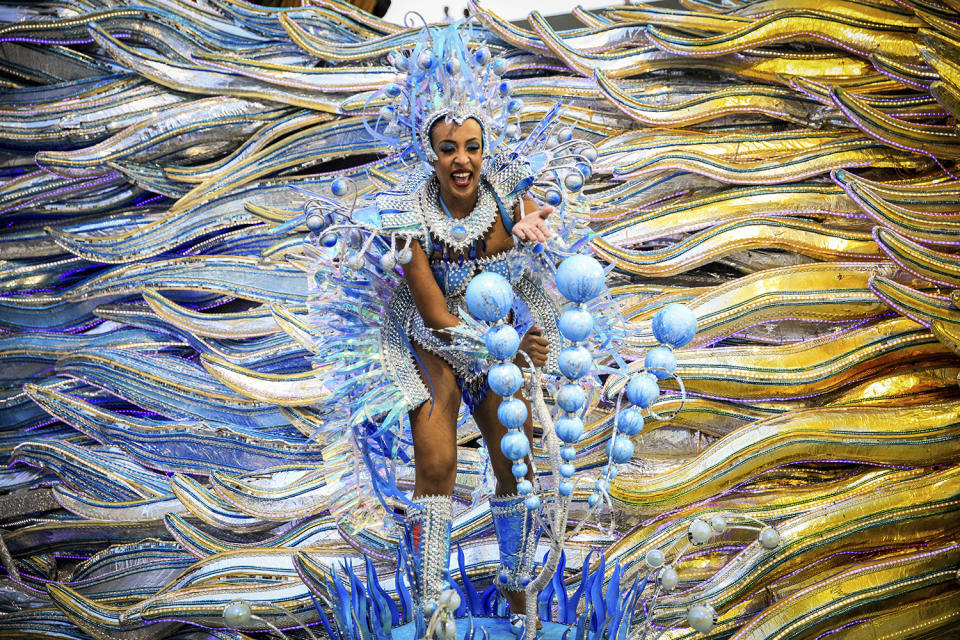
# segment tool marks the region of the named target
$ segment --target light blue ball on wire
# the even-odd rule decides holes
[[[506,429],[520,429],[524,425],[528,412],[525,403],[517,398],[507,398],[502,401],[497,410],[497,414],[500,421]]]
[[[492,357],[497,360],[511,360],[515,355],[520,343],[520,337],[515,328],[509,325],[498,325],[488,329],[485,335],[485,346]]]
[[[676,356],[670,348],[665,346],[658,346],[648,351],[644,360],[644,366],[646,370],[660,380],[669,378],[673,375],[676,368]]]
[[[510,311],[514,297],[513,289],[507,280],[501,275],[491,272],[483,272],[474,277],[466,287],[465,298],[470,313],[475,317],[487,322],[496,322],[502,319]]]
[[[556,434],[559,439],[565,443],[571,444],[579,441],[584,431],[584,426],[582,421],[579,417],[573,416],[561,416],[556,419],[554,425]]]
[[[530,494],[533,490],[533,485],[529,480],[523,479],[516,483],[517,492],[522,495]]]
[[[525,434],[519,431],[513,430],[506,433],[501,440],[501,450],[506,457],[513,461],[518,461],[522,460],[529,454],[530,448],[529,442]]]
[[[525,505],[527,509],[533,511],[539,509],[541,504],[541,499],[537,496],[531,493],[525,500]]]
[[[525,462],[515,462],[512,466],[512,472],[515,478],[520,479],[525,477],[528,472],[528,468]]]
[[[658,310],[654,315],[652,321],[652,330],[657,340],[661,343],[675,348],[679,348],[689,343],[696,334],[697,326],[697,319],[693,311],[684,305],[677,303],[671,303]]]
[[[640,411],[631,407],[629,407],[621,410],[617,416],[617,427],[619,431],[628,436],[633,436],[638,434],[642,431],[644,423],[644,419]]]
[[[598,261],[591,257],[580,254],[576,254],[568,257],[561,262],[556,273],[556,285],[561,294],[567,299],[573,302],[580,303],[586,302],[594,298],[602,291],[604,284],[604,273],[603,268]]]
[[[627,462],[633,457],[634,451],[634,445],[630,438],[622,435],[619,435],[609,441],[606,448],[609,459],[616,464],[621,464]]]
[[[583,406],[586,399],[586,395],[583,389],[579,385],[569,384],[564,384],[559,389],[556,398],[556,403],[564,412],[578,412]]]
[[[565,461],[571,461],[575,459],[576,455],[576,450],[573,446],[567,445],[560,448],[560,457]]]
[[[503,397],[507,397],[511,396],[519,390],[523,383],[523,378],[521,370],[516,365],[511,362],[506,362],[493,365],[489,370],[487,376],[488,385],[493,392]]]
[[[576,473],[576,469],[574,465],[568,462],[565,462],[560,465],[559,471],[561,476],[565,478],[570,478]]]
[[[573,489],[573,483],[568,480],[561,480],[557,486],[558,493],[562,496],[571,496]]]
[[[641,373],[632,377],[628,383],[626,390],[626,394],[629,401],[634,405],[643,408],[648,408],[652,402],[658,398],[660,394],[660,390],[656,376],[648,373]]]
[[[593,364],[592,357],[587,349],[581,346],[569,346],[562,349],[558,357],[558,366],[561,372],[568,378],[572,380],[577,380],[587,374],[590,370]]]
[[[580,342],[587,338],[593,330],[594,326],[594,320],[592,314],[585,309],[575,307],[566,310],[562,312],[558,321],[558,327],[561,333],[564,337],[572,342]]]

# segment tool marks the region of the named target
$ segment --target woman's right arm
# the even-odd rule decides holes
[[[436,331],[459,325],[459,319],[448,311],[446,300],[438,284],[430,267],[428,258],[420,243],[415,241],[411,243],[412,258],[410,262],[403,266],[405,277],[415,304],[426,326]],[[442,330],[437,336],[449,343],[449,337]]]

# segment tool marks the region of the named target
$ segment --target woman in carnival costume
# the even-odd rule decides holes
[[[394,188],[365,198],[365,206],[342,207],[336,200],[321,198],[308,207],[307,221],[320,245],[340,247],[335,258],[316,264],[320,291],[315,296],[323,343],[315,348],[322,365],[351,361],[351,372],[366,365],[372,376],[344,375],[335,382],[329,411],[338,412],[347,398],[357,451],[364,458],[378,499],[403,502],[417,618],[430,617],[443,590],[449,563],[453,494],[457,468],[457,425],[461,399],[474,418],[487,445],[496,484],[490,510],[501,556],[496,587],[511,605],[511,625],[520,629],[540,528],[523,494],[530,494],[533,466],[503,454],[500,443],[506,431],[497,412],[503,398],[488,388],[482,334],[465,311],[464,294],[470,279],[482,272],[497,273],[511,283],[516,300],[510,319],[521,335],[516,364],[530,366],[533,373],[556,370],[559,341],[556,307],[530,272],[544,258],[541,244],[552,235],[545,222],[553,207],[540,207],[525,192],[555,171],[548,160],[563,156],[543,148],[559,111],[554,108],[524,141],[518,142],[518,126],[510,121],[520,106],[500,79],[505,66],[484,47],[469,47],[456,26],[427,29],[411,55],[390,54],[402,78],[386,86],[375,98],[385,102],[367,130],[404,152],[413,151],[421,161]],[[401,455],[409,437],[412,441],[415,471],[414,493],[409,500],[395,488],[390,461]],[[528,438],[533,436],[528,402],[524,401],[519,417]],[[349,196],[351,186],[339,180],[331,186],[335,197]],[[401,413],[407,413],[411,435],[407,436]],[[568,133],[563,148],[576,148]]]

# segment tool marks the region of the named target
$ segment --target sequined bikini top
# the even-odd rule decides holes
[[[430,265],[436,280],[447,299],[462,295],[471,278],[482,271],[491,271],[499,274],[512,283],[517,281],[524,273],[524,262],[519,248],[515,247],[506,251],[479,258],[459,258],[454,259],[434,258],[430,260]]]

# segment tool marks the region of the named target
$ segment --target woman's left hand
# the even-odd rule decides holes
[[[532,211],[526,214],[517,222],[513,226],[512,233],[522,240],[534,242],[544,242],[552,235],[545,222],[546,217],[554,210],[552,206],[547,205],[540,209]]]

